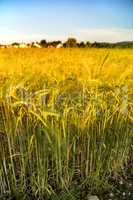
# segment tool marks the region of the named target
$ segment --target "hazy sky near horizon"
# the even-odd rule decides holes
[[[20,42],[28,42],[28,41],[45,39],[50,40],[64,40],[70,37],[75,37],[80,40],[97,41],[113,42],[120,41],[124,41],[133,40],[133,0],[20,0],[0,0],[0,43],[11,42],[17,41]]]

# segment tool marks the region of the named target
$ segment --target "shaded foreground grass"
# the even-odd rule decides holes
[[[97,193],[109,187],[109,181],[112,176],[117,176],[118,173],[125,165],[133,160],[132,154],[133,134],[132,130],[133,114],[132,100],[133,54],[133,50],[120,50],[92,49],[88,50],[70,49],[51,49],[41,50],[35,49],[21,50],[9,49],[0,51],[0,118],[0,192],[1,196],[6,195],[19,197],[23,195],[23,199],[31,198],[46,199],[85,199],[86,193],[81,197],[80,191],[82,190],[89,194]]]

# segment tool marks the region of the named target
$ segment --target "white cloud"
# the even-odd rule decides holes
[[[5,43],[20,42],[30,42],[36,40],[40,40],[40,38],[43,38],[47,35],[43,34],[32,34],[23,32],[22,34],[22,32],[20,33],[14,30],[0,30],[0,43]]]
[[[92,42],[94,41],[107,42],[116,42],[125,41],[129,41],[133,40],[133,29],[117,28],[99,28],[91,29],[92,28],[88,29],[79,30],[76,34],[77,37],[82,40],[88,40]]]
[[[0,33],[0,43],[5,44],[16,42],[25,42],[40,41],[42,39],[46,39],[48,41],[56,40],[60,40],[64,41],[68,36],[69,35],[57,35],[38,33],[27,33],[27,31],[26,31],[22,33],[23,32],[18,32],[14,30],[7,29],[5,30],[6,29],[2,30],[1,28]]]
[[[23,42],[40,41],[41,39],[52,40],[61,40],[65,41],[68,37],[75,37],[80,40],[87,40],[92,42],[96,41],[101,42],[110,42],[129,41],[133,41],[133,29],[119,28],[88,28],[90,29],[86,29],[76,30],[72,32],[68,32],[62,35],[57,35],[45,33],[33,33],[33,34],[25,32],[21,33],[14,30],[2,30],[1,28],[0,33],[0,43],[11,43],[16,41],[17,42]]]

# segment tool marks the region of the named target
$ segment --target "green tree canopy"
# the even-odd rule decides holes
[[[44,39],[40,41],[40,45],[43,47],[47,47],[47,41]]]
[[[68,39],[65,44],[66,44],[66,47],[73,48],[73,47],[77,47],[77,40],[74,38],[68,38]]]

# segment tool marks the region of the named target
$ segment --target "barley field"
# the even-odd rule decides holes
[[[0,49],[0,197],[2,200],[12,196],[18,199],[39,199],[68,200],[86,199],[86,193],[90,194],[99,192],[104,189],[110,187],[109,180],[112,175],[116,177],[126,164],[133,162],[133,92],[133,50],[107,49],[39,49],[34,48],[28,49],[9,49]]]

